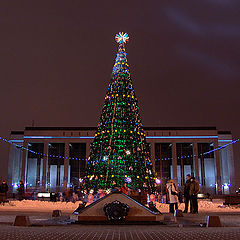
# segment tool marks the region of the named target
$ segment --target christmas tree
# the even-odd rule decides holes
[[[115,39],[119,45],[117,55],[113,69],[110,83],[107,92],[98,127],[93,143],[91,144],[90,155],[88,160],[85,181],[87,189],[107,189],[116,186],[121,186],[124,182],[128,182],[130,188],[137,190],[145,187],[152,191],[155,182],[152,170],[152,165],[140,116],[137,98],[134,91],[127,61],[127,54],[125,50],[125,44],[129,39],[128,34],[123,32],[116,35]]]

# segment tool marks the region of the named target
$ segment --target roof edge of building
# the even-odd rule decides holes
[[[24,135],[24,131],[11,131],[11,135]]]
[[[76,130],[80,131],[84,131],[97,130],[97,127],[25,127],[25,131],[35,131],[33,130],[40,131],[52,131],[57,130],[76,131]],[[215,127],[178,127],[149,127],[147,126],[142,128],[144,128],[144,130],[217,130],[217,128]]]
[[[232,134],[231,131],[218,131],[218,134],[223,135],[231,135]]]

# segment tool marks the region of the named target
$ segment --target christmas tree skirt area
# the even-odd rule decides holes
[[[133,224],[137,223],[138,224],[145,223],[162,224],[164,216],[162,214],[151,211],[149,208],[143,205],[132,198],[120,192],[115,192],[109,194],[102,198],[96,201],[84,208],[80,210],[78,216],[78,221],[75,223],[88,224]]]

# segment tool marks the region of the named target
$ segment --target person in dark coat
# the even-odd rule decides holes
[[[187,179],[185,184],[184,187],[184,196],[185,208],[184,213],[187,213],[188,212],[188,208],[190,200],[190,190],[191,176],[189,173],[186,177],[186,179]],[[190,211],[192,210],[192,206],[190,206]]]
[[[1,185],[0,186],[0,202],[3,203],[5,202],[7,198],[8,186],[5,180],[3,180]]]
[[[17,188],[18,194],[18,200],[20,201],[24,199],[25,190],[23,181],[21,180],[20,179],[18,190]]]
[[[199,193],[200,189],[199,183],[196,181],[195,177],[192,177],[191,179],[190,188],[190,192],[189,190],[190,196],[190,197],[192,204],[192,209],[191,213],[198,213],[198,207],[197,194]]]

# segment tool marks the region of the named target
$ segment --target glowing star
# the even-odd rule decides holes
[[[125,44],[128,40],[129,42],[129,38],[127,33],[119,32],[120,33],[116,34],[115,38],[116,42],[120,44]]]

